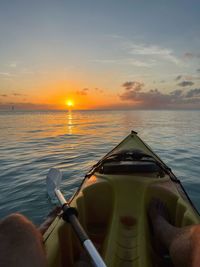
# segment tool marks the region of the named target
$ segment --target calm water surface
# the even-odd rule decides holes
[[[106,153],[117,144],[133,130],[137,131],[142,139],[150,145],[153,149],[174,172],[183,183],[189,195],[200,211],[200,111],[97,111],[47,112],[18,112],[0,112],[0,218],[17,211],[22,213],[27,216],[36,224],[40,224],[51,209],[52,205],[48,199],[46,191],[46,183],[45,179],[49,169],[53,167],[59,168],[63,173],[62,190],[67,198],[71,196],[90,167]]]

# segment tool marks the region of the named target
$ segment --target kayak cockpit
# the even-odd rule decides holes
[[[71,202],[71,206],[77,208],[79,215],[79,220],[105,261],[108,266],[139,266],[137,267],[154,266],[157,255],[154,249],[154,242],[149,223],[147,213],[148,206],[151,199],[156,197],[164,201],[169,209],[170,215],[173,225],[182,226],[197,223],[198,220],[193,211],[183,200],[178,191],[167,174],[161,179],[138,175],[108,175],[97,173],[86,179],[81,189],[76,196]],[[91,266],[85,252],[80,245],[78,240],[72,230],[70,225],[66,224],[60,219],[58,221],[59,227],[55,227],[52,234],[48,237],[58,241],[58,248],[57,253],[49,251],[48,256],[50,257],[49,262],[54,262],[51,266]],[[52,250],[48,246],[47,249]]]
[[[88,174],[78,190],[70,201],[70,206],[77,209],[79,221],[103,258],[107,266],[112,267],[137,267],[170,266],[169,254],[160,262],[159,255],[155,248],[155,242],[148,216],[148,208],[150,203],[153,198],[158,198],[167,206],[172,224],[179,227],[199,223],[199,216],[179,181],[171,171],[157,155],[139,138],[135,132],[133,132],[95,165]],[[65,223],[61,218],[57,218],[44,235],[44,239],[46,248],[49,267],[74,266],[92,266],[90,261],[87,256],[85,251],[81,246],[70,225]]]

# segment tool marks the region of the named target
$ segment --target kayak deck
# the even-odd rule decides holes
[[[79,216],[79,220],[105,261],[107,266],[146,267],[154,266],[158,256],[154,248],[154,240],[148,218],[148,209],[150,201],[154,198],[162,200],[166,205],[169,211],[172,224],[179,227],[199,223],[199,217],[182,191],[178,184],[173,182],[168,174],[164,174],[158,178],[157,172],[138,172],[122,174],[106,174],[95,171],[85,179],[80,189],[71,201],[70,205],[78,210]],[[57,218],[50,227],[44,236],[49,266],[92,266],[77,238],[74,234],[70,225],[65,223],[62,219]],[[157,161],[162,162],[148,147],[132,134],[113,151],[106,156],[106,157],[127,148],[138,149],[154,157]]]

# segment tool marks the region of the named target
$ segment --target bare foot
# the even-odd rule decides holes
[[[149,218],[152,224],[156,223],[157,219],[162,218],[163,218],[167,221],[170,222],[170,218],[168,210],[166,206],[161,200],[155,198],[153,199],[152,199],[149,206],[148,211]]]

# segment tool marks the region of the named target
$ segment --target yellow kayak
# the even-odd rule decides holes
[[[76,208],[78,212],[78,219],[102,257],[105,262],[106,266],[113,267],[123,266],[126,267],[152,267],[156,265],[154,261],[156,252],[153,245],[153,236],[148,218],[147,211],[150,202],[153,198],[157,198],[163,201],[168,208],[173,225],[180,227],[199,223],[200,219],[199,215],[186,193],[180,182],[171,171],[156,154],[152,151],[150,147],[139,138],[136,132],[132,131],[130,135],[127,137],[116,147],[98,162],[85,177],[80,187],[69,202],[70,206]],[[69,266],[92,266],[85,252],[73,231],[71,225],[64,222],[62,218],[57,217],[50,226],[43,236],[48,260],[48,266],[54,267]]]

